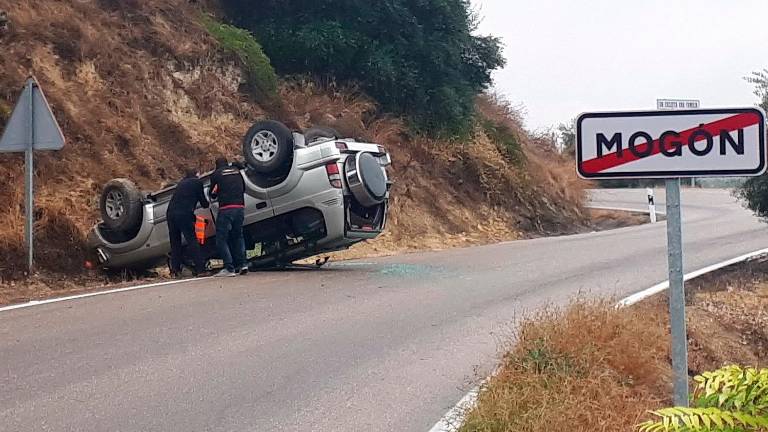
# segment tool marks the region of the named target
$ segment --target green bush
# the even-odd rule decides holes
[[[224,49],[234,54],[240,59],[246,75],[247,83],[260,101],[269,103],[277,101],[278,79],[269,59],[265,54],[262,47],[248,31],[229,25],[220,23],[208,16],[203,16],[202,20],[207,30],[218,42]]]
[[[640,427],[640,432],[761,432],[768,431],[768,369],[759,370],[752,368],[745,369],[738,366],[728,366],[717,371],[705,373],[695,378],[697,385],[693,395],[693,408],[668,408],[652,412],[657,419],[643,423]]]
[[[513,131],[507,126],[503,124],[499,124],[489,119],[481,118],[480,123],[485,133],[506,155],[508,159],[518,166],[522,165],[525,161],[525,156],[519,140]]]
[[[355,82],[380,102],[385,110],[406,115],[413,120],[416,127],[430,132],[467,133],[473,128],[474,98],[491,83],[491,72],[505,65],[498,38],[473,35],[476,21],[468,0],[223,0],[225,9],[236,24],[252,30],[281,74],[310,74],[343,82]]]
[[[754,177],[746,181],[736,192],[737,197],[745,201],[749,208],[762,218],[768,219],[768,173],[758,177]],[[768,112],[768,69],[755,73],[745,79],[755,85],[755,93],[761,100],[760,106]]]
[[[746,181],[740,188],[736,190],[736,196],[745,202],[748,208],[761,218],[768,219],[768,175],[765,174],[759,177],[753,177]]]

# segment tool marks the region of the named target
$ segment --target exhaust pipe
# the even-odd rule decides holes
[[[97,258],[100,264],[106,264],[109,260],[110,257],[108,253],[101,248],[97,248],[96,250]]]

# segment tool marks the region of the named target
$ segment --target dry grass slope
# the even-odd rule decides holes
[[[240,70],[221,57],[213,42],[196,22],[198,12],[185,1],[57,1],[23,2],[0,0],[0,8],[9,11],[12,24],[9,33],[0,36],[4,52],[0,60],[0,101],[10,107],[26,75],[35,74],[43,86],[68,139],[68,146],[62,152],[39,155],[36,168],[38,209],[36,227],[40,266],[47,272],[73,271],[82,265],[84,232],[96,217],[96,202],[102,183],[114,177],[131,177],[145,188],[154,188],[178,175],[180,164],[207,166],[214,155],[220,153],[234,154],[240,137],[251,119],[263,113],[258,107],[250,103],[238,92]],[[6,222],[1,229],[0,275],[12,278],[20,276],[21,215],[22,167],[18,157],[4,155],[0,161],[0,178],[6,179],[0,199],[13,205],[0,210],[0,218]]]
[[[222,51],[199,23],[200,7],[184,0],[75,0],[27,2],[0,0],[0,9],[10,11],[11,29],[0,35],[3,52],[0,65],[0,128],[27,74],[37,75],[69,140],[64,151],[39,155],[36,172],[38,208],[36,226],[40,271],[49,278],[69,278],[82,270],[84,236],[97,217],[97,202],[102,184],[114,177],[132,177],[142,188],[153,189],[178,178],[182,164],[209,169],[216,154],[239,156],[240,140],[252,120],[275,114],[255,103],[242,89],[243,75],[236,58]],[[394,156],[393,176],[396,182],[389,233],[359,253],[384,253],[421,248],[435,248],[573,231],[588,223],[582,211],[583,185],[575,181],[570,163],[537,145],[523,129],[514,111],[490,97],[477,102],[484,116],[514,132],[526,157],[523,166],[509,161],[503,148],[478,128],[476,138],[468,142],[438,141],[408,134],[403,121],[380,114],[374,102],[353,89],[302,79],[290,79],[282,82],[280,92],[285,102],[278,115],[287,122],[305,127],[313,124],[332,125],[348,135],[386,144]],[[0,200],[11,204],[0,211],[0,282],[22,278],[22,165],[19,156],[1,155],[0,178],[4,179]]]
[[[662,406],[664,402],[657,394],[668,394],[668,339],[663,318],[649,314],[649,309],[641,307],[618,311],[608,302],[577,301],[565,309],[549,308],[522,321],[516,344],[503,359],[501,373],[490,381],[480,397],[478,408],[471,412],[460,432],[629,431],[645,417],[646,410]]]

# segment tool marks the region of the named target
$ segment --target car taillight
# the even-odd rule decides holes
[[[325,166],[329,181],[332,187],[337,188],[342,188],[342,182],[339,167],[336,162],[332,162]]]
[[[346,143],[342,142],[336,142],[335,145],[337,149],[341,151],[345,151],[348,150],[348,147]]]

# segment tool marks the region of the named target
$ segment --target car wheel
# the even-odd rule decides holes
[[[345,163],[345,173],[349,187],[356,201],[364,207],[372,207],[381,203],[386,199],[387,193],[387,178],[376,157],[369,153],[364,152],[348,158]]]
[[[107,183],[103,189],[100,201],[100,207],[102,219],[106,226],[112,230],[120,232],[130,231],[140,225],[143,212],[142,198],[141,193],[137,186],[131,181],[127,179],[114,179]]]
[[[334,129],[329,127],[319,126],[315,126],[308,129],[304,132],[305,141],[309,146],[314,142],[324,140],[329,140],[338,139],[342,136]]]
[[[290,169],[294,148],[294,142],[292,133],[286,126],[279,122],[273,121],[260,121],[253,125],[245,136],[243,144],[243,153],[246,160],[251,169],[258,173],[267,174],[278,174],[283,173]]]

